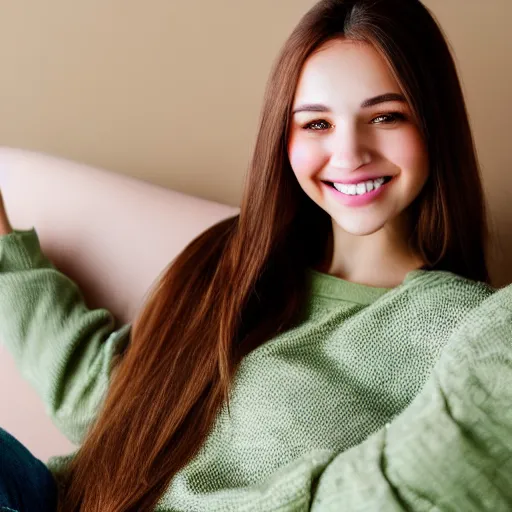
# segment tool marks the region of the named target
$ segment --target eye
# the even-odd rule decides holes
[[[315,120],[311,122],[310,122],[303,126],[303,129],[313,131],[323,131],[330,128],[332,125],[326,121],[321,119],[319,120]]]
[[[399,112],[392,112],[390,113],[381,115],[377,117],[372,120],[372,124],[393,124],[397,122],[398,121],[402,121],[406,119],[405,115]],[[375,120],[383,120],[376,123],[373,121],[377,121]]]

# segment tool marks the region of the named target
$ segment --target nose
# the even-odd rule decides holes
[[[348,123],[337,125],[331,139],[330,155],[331,153],[330,165],[335,168],[349,172],[369,163],[371,159],[370,151],[360,133],[357,132],[357,127]]]

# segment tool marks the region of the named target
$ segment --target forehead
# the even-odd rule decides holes
[[[295,95],[295,103],[304,102],[324,103],[334,109],[355,105],[359,106],[365,99],[385,93],[392,92],[400,93],[401,89],[390,70],[388,64],[375,48],[368,44],[341,39],[336,39],[325,44],[307,59],[302,69]]]

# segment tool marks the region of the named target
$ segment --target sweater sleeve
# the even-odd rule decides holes
[[[49,414],[59,429],[75,444],[79,444],[96,415],[108,386],[113,357],[125,348],[129,341],[130,323],[116,330],[114,317],[105,309],[89,310],[77,285],[57,269],[42,252],[35,229],[25,231],[17,230],[0,237],[0,340],[12,354],[21,373],[34,387],[41,397]]]
[[[428,382],[410,406],[385,427],[360,444],[332,459],[321,474],[312,496],[311,511],[318,512],[345,510],[355,511],[427,511],[502,512],[512,510],[512,285],[497,291],[467,316],[452,335]]]

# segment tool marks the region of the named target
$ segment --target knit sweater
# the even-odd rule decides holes
[[[414,270],[407,274],[402,284],[392,289],[369,287],[310,270],[307,309],[299,325],[264,343],[244,358],[236,375],[231,393],[230,412],[223,407],[202,449],[173,479],[154,510],[158,511],[258,512],[327,511],[507,511],[512,509],[512,285],[499,290],[445,271]],[[55,267],[41,251],[35,229],[0,236],[0,338],[13,355],[22,374],[35,386],[55,424],[75,443],[79,445],[107,393],[113,357],[129,346],[130,324],[119,326],[108,310],[88,310],[78,286]],[[58,480],[64,473],[71,455],[49,460],[48,465]]]

